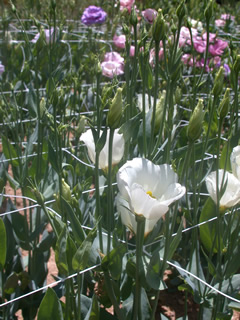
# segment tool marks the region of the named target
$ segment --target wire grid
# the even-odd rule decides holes
[[[66,25],[63,29],[63,34],[67,33],[76,38],[71,40],[60,40],[64,43],[69,44],[86,40],[85,36],[87,33],[87,28],[78,21],[72,20],[68,20]],[[95,269],[101,265],[97,264],[78,273],[75,273],[63,279],[51,283],[28,293],[12,299],[1,304],[0,307],[3,307],[13,302],[47,289],[76,276]],[[215,292],[234,302],[240,303],[240,300],[226,294],[213,287],[195,275],[183,268],[178,264],[167,261],[168,265],[172,266],[178,270],[183,272],[194,278]],[[34,199],[26,197],[7,194],[0,194],[0,197],[11,198],[15,197],[24,198],[35,204],[0,214],[0,218],[4,216],[16,213],[20,210],[25,210],[35,208],[39,206]],[[10,24],[10,28],[9,30],[10,34],[16,34],[21,36],[23,33],[22,29],[18,26],[19,21],[15,20]],[[72,153],[70,148],[64,148],[61,150],[85,165],[94,168],[94,165],[85,162]],[[1,95],[14,95],[20,93],[29,93],[29,89],[27,87],[23,90],[3,91],[2,90]],[[183,230],[182,233],[188,232],[195,228],[198,228],[202,225],[215,221],[217,217],[213,218]],[[30,38],[35,36],[38,31],[34,26],[32,29],[26,31]],[[206,161],[213,159],[215,155],[206,153],[203,160]],[[54,200],[44,202],[47,208],[57,214],[49,205],[56,201]],[[88,112],[75,113],[74,115],[92,115],[94,111],[86,111]],[[112,50],[112,41],[99,40],[109,46],[111,52]],[[232,42],[238,44],[240,43],[240,36],[237,34]],[[219,32],[219,36],[224,37],[232,37],[232,34],[227,34],[223,32]],[[66,30],[70,24],[74,24],[74,28],[69,34]],[[26,42],[23,38],[16,40],[10,40],[14,43]],[[43,97],[46,92],[46,88],[33,89],[42,92]],[[27,122],[36,121],[36,117],[31,119],[25,119],[20,122]],[[102,32],[100,28],[93,28],[92,30],[97,34]],[[10,162],[16,158],[4,159],[0,163]],[[83,87],[90,88],[95,85],[90,84],[84,84]],[[82,193],[89,193],[95,190],[94,188],[92,189],[83,191]],[[42,27],[48,28],[48,24],[41,22]],[[240,33],[240,26],[236,26],[236,33]],[[144,249],[146,254],[148,254],[145,249],[147,247],[159,241],[146,245]],[[182,122],[178,125],[183,126],[189,124],[186,122]],[[228,212],[224,215],[232,214],[238,210],[236,209],[232,212]],[[34,157],[38,155],[34,153],[26,157]],[[192,77],[191,75],[187,75],[182,78],[188,78]],[[6,123],[0,123],[0,127],[4,125],[9,125]],[[101,86],[105,85],[109,82],[102,82]],[[210,196],[207,194],[201,193],[201,196]],[[179,106],[188,111],[192,110]],[[106,188],[109,186],[105,185],[100,188]],[[92,229],[86,226],[82,226],[83,228]],[[204,97],[204,93],[198,95]],[[200,159],[195,161],[198,162],[202,160]],[[31,22],[31,20],[23,20],[26,21]],[[0,40],[0,44],[4,41]],[[125,82],[120,82],[118,83],[122,84]],[[63,87],[61,88],[67,89],[67,87]],[[173,238],[176,234],[172,234]],[[18,122],[13,123],[18,125]],[[22,142],[23,147],[25,142]],[[189,195],[193,193],[188,192]],[[16,160],[21,158],[17,157]],[[112,184],[116,186],[116,183]]]
[[[67,280],[68,279],[73,278],[80,274],[93,270],[101,265],[97,263],[97,265],[87,268],[81,272],[72,274],[65,278],[51,283],[28,293],[12,299],[1,304],[0,303],[0,307],[6,306],[16,301],[24,298],[46,289],[51,288]],[[222,292],[216,288],[210,285],[206,282],[192,273],[185,269],[184,269],[179,265],[170,261],[167,261],[167,264],[175,268],[179,271],[181,271],[197,280],[215,292],[235,302],[240,303],[240,300],[230,296]],[[20,209],[16,209],[11,211],[0,214],[0,218],[4,216],[16,213],[20,210],[25,210],[35,208],[39,206],[34,199],[27,197],[19,196],[8,194],[0,194],[0,196],[5,197],[20,198],[24,198],[34,203],[33,205],[24,207]],[[205,224],[210,223],[216,221],[217,217],[213,218],[182,230],[182,234],[188,232]],[[68,149],[64,148],[63,147],[62,151],[67,153],[73,157],[78,161],[86,165],[90,165],[78,158]],[[46,208],[51,211],[55,214],[60,218],[62,217],[48,205],[54,203],[55,199],[45,202]],[[207,161],[214,158],[214,156],[210,154],[206,154],[206,156],[202,161]],[[145,248],[157,243],[161,240],[158,240],[144,246],[144,253],[148,254]],[[94,188],[88,190],[84,190],[82,193],[84,194],[92,192],[96,189]],[[236,209],[232,211],[225,213],[225,216],[232,214],[238,210]],[[199,195],[207,197],[210,195],[206,193],[202,193]],[[81,226],[85,229],[92,230],[92,228],[85,226]],[[103,189],[108,187],[108,185],[105,185],[99,188]],[[192,192],[188,192],[188,195],[194,194]],[[116,186],[117,183],[113,183],[112,186]],[[33,154],[32,157],[37,156],[37,154]],[[13,159],[6,159],[6,161],[10,161]],[[94,168],[94,164],[89,166]],[[176,236],[176,233],[171,236],[173,237]],[[126,243],[122,239],[121,242]],[[134,247],[134,244],[129,244]],[[199,160],[196,160],[197,163]]]

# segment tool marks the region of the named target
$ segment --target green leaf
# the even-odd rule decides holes
[[[3,270],[5,263],[6,259],[7,245],[7,238],[5,226],[3,221],[0,217],[0,242],[1,246],[0,255],[0,271]]]
[[[122,270],[122,259],[127,250],[126,245],[121,243],[116,247],[107,255],[106,255],[102,261],[102,267],[103,269],[107,268],[110,272],[112,276],[113,279],[117,280],[120,278]]]
[[[93,295],[92,300],[91,309],[90,307],[89,311],[84,320],[98,320],[99,318],[99,308],[98,301],[95,295]]]
[[[149,262],[147,270],[146,280],[150,287],[156,290],[160,290],[161,284],[161,278],[160,274],[162,267],[163,264],[161,260],[160,259],[160,255],[159,251],[158,251],[154,253]]]
[[[6,294],[10,294],[14,293],[16,289],[18,286],[18,279],[19,281],[18,275],[14,272],[12,273],[11,273],[9,277],[7,279],[4,286],[4,291]]]
[[[16,149],[5,136],[2,136],[2,142],[3,152],[7,160],[8,158],[12,165],[16,167],[19,166],[19,162],[17,153]],[[13,159],[15,160],[10,160]]]
[[[57,240],[56,244],[55,253],[56,264],[58,268],[58,269],[63,275],[67,276],[69,272],[68,268],[67,257],[67,252],[66,254],[67,248],[67,231],[66,226],[65,226]]]
[[[73,269],[76,270],[80,271],[85,269],[88,265],[88,260],[91,250],[93,241],[95,238],[97,234],[97,230],[96,227],[92,230],[91,230],[81,245],[77,250],[76,254],[74,256],[72,261]]]
[[[72,208],[68,202],[62,197],[61,199],[64,211],[65,212],[67,213],[67,217],[71,224],[71,227],[74,235],[74,239],[78,242],[79,246],[85,238],[85,234],[82,228],[81,224],[75,214]]]
[[[58,164],[58,160],[56,154],[57,154],[53,146],[51,141],[49,139],[48,146],[48,151],[49,161],[55,171],[58,173],[60,172],[60,169]]]
[[[122,133],[124,137],[124,140],[127,141],[131,138],[137,135],[137,133],[139,129],[139,123],[142,116],[141,112],[140,114],[139,112],[137,115],[127,121],[120,127],[119,132],[120,133]]]
[[[49,287],[40,305],[39,311],[38,314],[38,320],[63,320],[63,314],[61,304],[54,290],[50,288]]]
[[[240,274],[235,274],[229,279],[224,280],[222,283],[221,288],[221,292],[226,294],[231,295],[235,293],[238,293],[240,289]],[[210,297],[218,295],[218,292],[214,291],[216,290],[211,289],[209,292],[208,296]],[[218,283],[214,285],[214,288],[219,289],[219,283]]]
[[[167,260],[171,260],[181,240],[182,236],[182,222],[179,226],[177,233],[173,238],[173,239],[170,244],[170,246],[168,250],[167,256]]]

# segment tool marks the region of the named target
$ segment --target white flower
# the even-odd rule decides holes
[[[234,176],[240,180],[240,146],[236,146],[233,150],[230,157],[232,170]]]
[[[220,200],[220,207],[227,208],[235,206],[240,200],[240,181],[232,174],[222,169],[218,171],[219,178],[218,179],[218,188],[221,193],[221,189],[225,190]],[[207,189],[211,197],[216,204],[217,202],[216,177],[217,171],[214,171],[209,174],[206,179],[206,183]]]
[[[156,223],[169,209],[169,205],[182,197],[185,193],[185,187],[181,186],[177,181],[177,175],[168,164],[156,165],[144,158],[134,158],[133,160],[129,161],[119,169],[117,176],[117,181],[119,192],[117,199],[117,206],[118,210],[121,215],[122,222],[129,227],[129,229],[136,233],[136,226],[135,215],[142,215],[146,218],[145,227],[145,235],[151,231]]]
[[[145,94],[145,112],[146,114],[149,110],[151,106],[152,108],[154,101],[154,97],[150,96],[149,98],[148,94]],[[142,94],[137,94],[137,105],[140,111],[143,111],[143,98]],[[157,103],[159,100],[160,99],[157,99]],[[150,102],[149,104],[149,100],[150,98]]]
[[[112,165],[117,165],[115,164],[119,163],[123,156],[124,152],[124,139],[122,134],[118,134],[115,130],[114,133],[113,141],[112,156]],[[80,136],[80,141],[83,141],[86,145],[88,150],[88,154],[90,159],[94,164],[95,162],[95,156],[96,156],[94,139],[92,133],[91,128],[84,133]],[[110,129],[108,129],[107,133],[106,142],[103,148],[100,153],[99,158],[99,168],[103,169],[104,170],[108,168],[109,138],[110,133]],[[102,133],[100,129],[100,137]]]

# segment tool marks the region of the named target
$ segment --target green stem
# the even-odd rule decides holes
[[[106,270],[104,273],[104,275],[105,283],[108,294],[109,297],[114,307],[114,311],[116,312],[118,320],[125,320],[125,318],[123,314],[121,308],[120,310],[119,305],[116,298],[115,293],[113,289],[113,288],[109,274]]]
[[[108,164],[108,202],[107,221],[108,234],[107,249],[107,254],[111,253],[110,252],[111,242],[111,231],[112,227],[111,227],[113,219],[112,220],[113,214],[113,200],[112,181],[112,153],[113,145],[114,129],[111,129],[110,127],[109,140],[109,145]]]
[[[136,239],[136,270],[135,289],[134,304],[134,308],[133,319],[136,320],[141,320],[141,310],[141,274],[143,271],[143,265],[142,256],[143,248],[144,236],[145,222],[145,218],[142,216],[136,215],[137,226]]]

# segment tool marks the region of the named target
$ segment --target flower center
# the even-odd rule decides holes
[[[157,198],[155,197],[154,197],[151,191],[147,191],[146,193],[151,197],[155,199]]]

